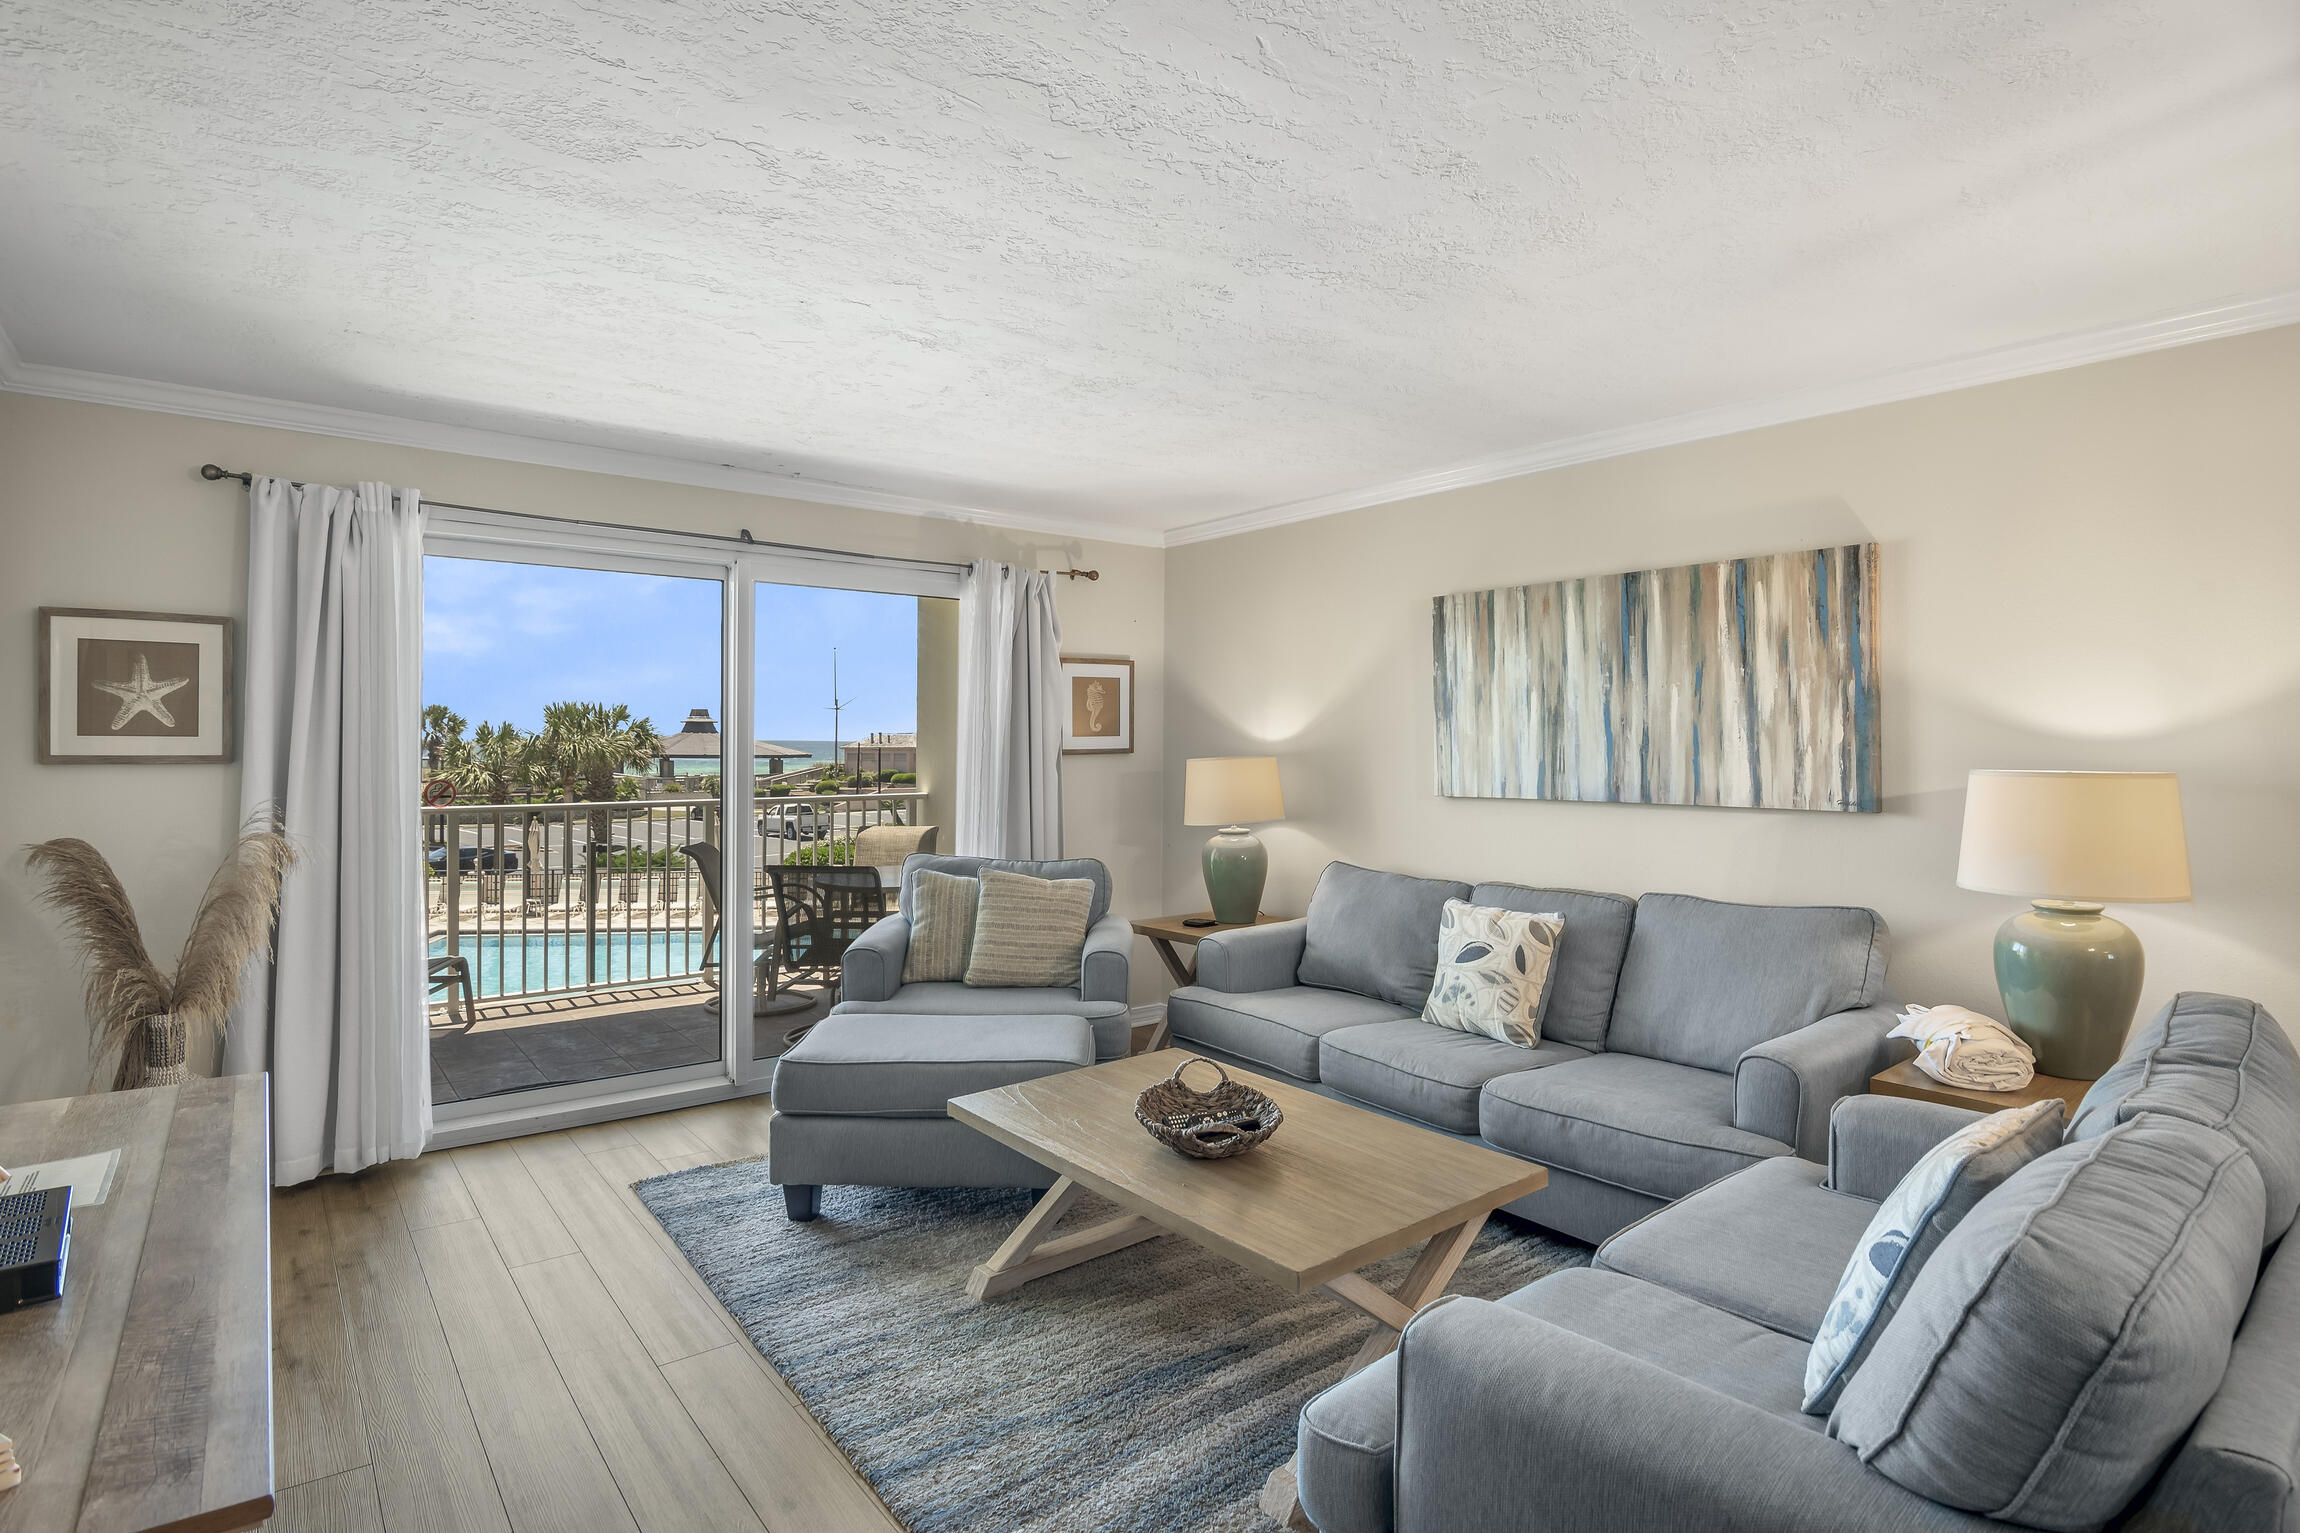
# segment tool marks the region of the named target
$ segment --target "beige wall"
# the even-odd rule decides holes
[[[202,461],[336,483],[370,478],[420,488],[429,498],[512,510],[724,534],[748,527],[757,538],[939,560],[989,556],[1031,566],[1040,547],[1055,547],[1104,572],[1102,581],[1059,583],[1066,648],[1135,656],[1140,664],[1140,749],[1128,758],[1073,758],[1064,772],[1068,851],[1105,858],[1113,870],[1121,911],[1146,914],[1159,904],[1163,553],[1129,545],[1068,542],[952,521],[901,516],[0,393],[0,732],[0,1084],[0,1102],[72,1093],[85,1082],[84,1030],[75,963],[49,915],[37,908],[16,848],[51,836],[83,836],[106,850],[136,903],[152,950],[168,963],[234,827],[238,798],[237,767],[42,766],[34,761],[35,611],[45,604],[244,615],[244,491],[197,478]],[[1134,963],[1141,999],[1156,997],[1155,959],[1144,949]]]
[[[2144,1012],[2181,987],[2247,994],[2300,1026],[2300,327],[2288,328],[1592,464],[1169,551],[1166,893],[1174,909],[1203,903],[1195,832],[1180,829],[1181,761],[1196,754],[1277,753],[1291,818],[1262,832],[1273,857],[1269,910],[1299,913],[1324,862],[1337,857],[1410,872],[1772,902],[1856,902],[1881,909],[1895,928],[1894,983],[1907,998],[1997,1010],[1990,937],[2016,902],[1954,887],[1964,775],[1973,767],[2171,768],[2182,775],[2196,893],[2193,905],[2120,907],[2149,952]],[[1873,539],[1883,543],[1882,660],[1886,812],[1868,816],[1436,798],[1433,786],[1431,598],[1445,592]]]

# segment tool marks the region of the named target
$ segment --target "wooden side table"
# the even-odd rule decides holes
[[[1870,1082],[1871,1093],[1924,1100],[1989,1112],[2019,1107],[2054,1098],[2063,1100],[2070,1115],[2094,1082],[2036,1075],[2027,1086],[2007,1091],[1986,1091],[1947,1085],[1922,1072],[1913,1061],[1904,1061],[1874,1075]]]
[[[1177,988],[1195,984],[1195,960],[1186,964],[1177,947],[1194,948],[1203,937],[1242,928],[1247,925],[1273,924],[1289,918],[1260,913],[1254,922],[1192,927],[1183,924],[1186,919],[1209,917],[1209,910],[1189,914],[1132,919],[1132,931],[1149,939]],[[1147,1038],[1137,1036],[1133,1052],[1144,1053],[1165,1047],[1168,1039],[1168,1026],[1163,1018],[1153,1024],[1143,1024],[1136,1033],[1148,1032]]]
[[[1131,922],[1134,932],[1149,939],[1178,988],[1195,984],[1194,962],[1186,964],[1177,950],[1177,945],[1193,948],[1205,937],[1254,925],[1273,924],[1289,918],[1260,913],[1254,922],[1192,927],[1183,924],[1186,919],[1204,919],[1211,912],[1201,911],[1189,914],[1136,919]]]

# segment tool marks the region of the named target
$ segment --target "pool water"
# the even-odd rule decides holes
[[[563,933],[521,935],[491,933],[460,936],[457,949],[471,963],[476,994],[487,997],[582,988],[586,981],[584,935]],[[699,974],[705,953],[705,939],[698,929],[602,934],[588,940],[592,943],[590,982],[602,984],[651,979],[667,979]],[[433,937],[428,950],[432,958],[448,952],[446,937]]]

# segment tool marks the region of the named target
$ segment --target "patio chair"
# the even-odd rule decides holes
[[[474,988],[468,959],[458,953],[429,958],[426,966],[430,992],[446,989],[446,1005],[450,1018],[455,1016],[458,990],[462,998],[462,1024],[467,1031],[476,1024],[473,1006]]]
[[[754,1016],[769,1016],[793,1013],[811,1008],[815,998],[784,994],[783,975],[778,961],[776,926],[762,920],[753,925]],[[721,848],[708,842],[695,842],[680,848],[698,871],[705,912],[712,929],[701,961],[708,966],[723,936],[724,924],[719,915],[718,891],[722,885],[723,867]],[[765,996],[757,994],[760,980],[764,979]],[[719,1002],[716,997],[706,1007],[715,1009]]]
[[[853,863],[862,866],[899,866],[913,853],[934,853],[940,828],[934,825],[914,826],[886,823],[865,827],[855,837]]]
[[[525,874],[525,913],[534,916],[542,916],[549,908],[559,904],[564,893],[566,876],[563,870],[532,870]]]

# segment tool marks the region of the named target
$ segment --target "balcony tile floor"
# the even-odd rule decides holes
[[[439,1007],[431,1012],[431,1083],[434,1102],[469,1100],[544,1086],[578,1083],[715,1060],[720,1054],[720,1020],[715,1010],[704,1009],[711,992],[699,985],[676,985],[622,997],[561,997],[526,1002],[482,1004],[476,1022],[468,1027]],[[767,1058],[782,1052],[784,1033],[828,1011],[820,993],[808,1011],[757,1019],[755,1057]]]

